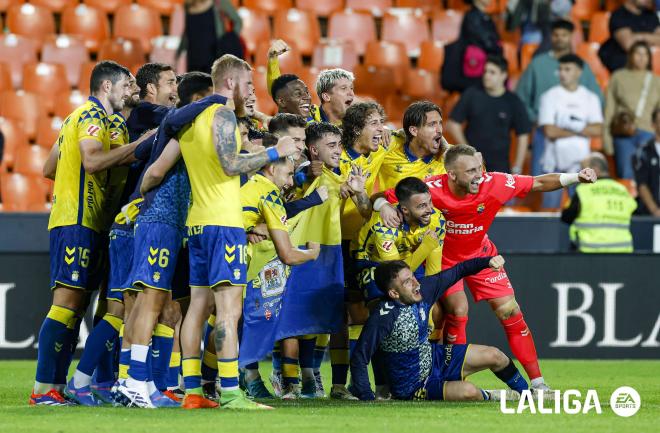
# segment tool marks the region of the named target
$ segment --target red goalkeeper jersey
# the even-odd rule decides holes
[[[447,174],[435,176],[425,180],[430,189],[433,205],[442,212],[446,220],[446,234],[443,255],[443,267],[478,256],[485,243],[490,242],[486,234],[500,208],[513,197],[524,197],[531,189],[533,185],[533,176],[521,176],[495,172],[484,173],[478,194],[469,194],[463,198],[456,197],[449,189]],[[398,202],[392,188],[385,192],[387,200],[392,203]]]

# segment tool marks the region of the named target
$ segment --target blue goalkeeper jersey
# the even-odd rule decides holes
[[[376,352],[381,356],[386,369],[392,395],[396,399],[411,399],[416,391],[420,388],[431,373],[432,365],[432,349],[429,341],[428,316],[431,308],[447,289],[463,278],[487,268],[491,257],[480,257],[462,262],[453,267],[421,280],[422,301],[416,304],[406,305],[397,301],[383,298],[371,312],[351,357],[351,374],[353,382],[353,394],[362,400],[374,400],[374,395],[370,385],[367,366]]]

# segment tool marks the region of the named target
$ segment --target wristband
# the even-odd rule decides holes
[[[373,205],[373,209],[378,212],[382,209],[382,207],[389,203],[388,202],[385,198],[379,197],[381,198],[376,199]]]
[[[564,187],[569,186],[578,183],[579,181],[578,173],[561,173],[559,176],[559,181],[563,188]]]
[[[273,162],[279,159],[279,154],[275,146],[266,149],[266,152],[270,162]]]

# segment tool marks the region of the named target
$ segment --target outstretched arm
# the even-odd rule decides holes
[[[557,174],[557,173],[535,176],[531,191],[546,192],[552,191],[578,183],[595,183],[597,179],[595,171],[590,168],[586,168],[577,173],[565,173]]]

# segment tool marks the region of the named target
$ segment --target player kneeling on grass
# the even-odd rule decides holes
[[[383,298],[371,312],[351,358],[352,393],[361,400],[374,400],[375,396],[369,382],[367,365],[377,351],[384,361],[393,398],[405,400],[448,400],[457,401],[480,400],[500,400],[500,392],[483,390],[464,380],[470,374],[489,369],[512,389],[506,392],[506,399],[517,399],[522,391],[528,389],[528,385],[515,366],[512,360],[495,347],[472,344],[430,344],[428,340],[428,315],[433,304],[457,281],[489,267],[497,271],[504,265],[504,259],[500,255],[492,257],[481,257],[465,261],[435,275],[423,278],[420,284],[406,263],[398,260],[381,263],[375,270],[375,280],[378,287],[384,294]]]

